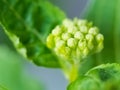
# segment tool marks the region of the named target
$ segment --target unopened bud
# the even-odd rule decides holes
[[[99,29],[97,27],[93,27],[91,22],[89,22],[86,20],[80,20],[76,18],[77,19],[73,19],[75,20],[73,21],[69,19],[65,19],[62,24],[55,27],[55,30],[54,28],[52,32],[47,38],[47,44],[48,48],[52,49],[57,55],[65,59],[69,60],[73,60],[73,62],[76,60],[83,58],[84,58],[90,54],[90,53],[94,53],[99,52],[103,49],[103,42],[104,38],[102,34],[99,33]]]
[[[67,40],[67,43],[68,47],[75,48],[76,44],[77,44],[77,40],[73,38],[71,38]]]

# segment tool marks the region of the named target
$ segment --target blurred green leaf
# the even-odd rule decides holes
[[[1,85],[0,86],[0,90],[9,90]]]
[[[120,42],[120,24],[119,26],[120,22],[120,10],[119,8],[120,4],[120,0],[114,0],[116,1],[110,0],[90,0],[90,3],[88,7],[84,17],[88,19],[89,20],[93,21],[95,25],[97,25],[100,29],[102,34],[104,34],[105,39],[104,43],[105,43],[103,52],[101,52],[100,57],[101,58],[105,58],[100,60],[106,60],[103,62],[116,62],[113,60],[119,60],[120,58],[120,54],[119,56],[120,50],[120,46],[119,48]]]
[[[0,0],[0,21],[4,26],[6,29],[8,35],[9,32],[9,36],[12,40],[14,44],[17,43],[16,39],[10,37],[14,37],[18,38],[19,42],[16,46],[17,49],[25,48],[27,52],[26,52],[28,60],[29,59],[34,61],[37,65],[49,67],[59,67],[59,64],[57,59],[55,55],[47,48],[45,44],[46,42],[46,37],[52,29],[56,25],[61,23],[62,19],[66,18],[65,17],[64,13],[58,8],[54,6],[45,0],[22,0],[24,1],[18,0]]]
[[[24,73],[24,67],[23,69],[24,65],[22,64],[24,64],[22,60],[22,58],[10,49],[4,45],[5,46],[1,45],[0,46],[0,85],[3,86],[3,87],[0,87],[0,90],[7,90],[7,89],[10,90],[44,90],[43,86],[39,83],[41,82],[36,81],[36,80],[31,78],[29,74],[29,77],[28,75]],[[5,88],[8,88],[6,89],[1,89],[5,86]]]
[[[93,57],[88,57],[86,63],[84,62],[83,66],[86,67],[90,67],[86,69],[86,71],[90,68],[97,65],[102,64],[100,63],[116,62],[120,63],[120,45],[119,47],[120,43],[120,10],[119,8],[120,4],[120,0],[89,0],[88,5],[83,14],[82,13],[82,18],[89,19],[87,20],[94,22],[92,23],[100,28],[100,32],[104,35],[105,40],[104,41],[104,48],[102,52],[98,54],[91,56]],[[88,63],[89,61],[89,65],[87,65]],[[86,65],[88,66],[85,66]]]
[[[120,65],[118,64],[112,63],[114,64],[104,64],[96,67],[88,71],[84,76],[80,76],[77,80],[73,82],[68,86],[68,90],[120,90],[120,84],[119,86],[120,80]]]
[[[69,85],[67,89],[68,90],[101,90],[98,88],[100,88],[97,82],[95,81],[91,78],[87,76],[82,76],[78,78],[76,79],[78,80],[76,80]]]

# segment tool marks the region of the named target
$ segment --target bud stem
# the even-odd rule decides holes
[[[71,63],[66,60],[60,58],[59,61],[61,65],[62,70],[66,78],[67,78],[70,84],[72,81],[73,83],[74,79],[75,81],[78,76],[79,63]]]

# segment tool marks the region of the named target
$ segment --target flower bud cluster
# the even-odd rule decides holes
[[[76,18],[73,21],[69,19],[65,19],[61,25],[56,26],[48,36],[47,39],[46,43],[47,43],[48,48],[52,49],[56,54],[64,58],[64,59],[73,60],[84,58],[88,55],[93,53],[100,52],[103,48],[103,42],[104,38],[102,34],[99,33],[99,29],[97,27],[93,26],[92,27],[92,23],[87,21],[88,20],[80,20]]]

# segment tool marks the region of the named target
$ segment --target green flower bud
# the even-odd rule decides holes
[[[71,49],[68,47],[57,47],[53,50],[55,50],[56,53],[57,51],[57,55],[61,55],[59,56],[64,57],[64,59],[68,59],[70,57]]]
[[[95,35],[97,35],[99,31],[100,30],[96,27],[93,27],[89,29],[89,33]]]
[[[83,51],[83,58],[87,56],[89,52],[89,49],[86,47]]]
[[[67,40],[70,38],[71,38],[71,34],[69,33],[63,33],[62,35],[62,39],[66,41]]]
[[[74,38],[78,39],[79,40],[83,40],[84,39],[84,35],[79,31],[78,31],[74,34]]]
[[[54,45],[55,47],[53,40],[54,42],[54,38],[53,34],[50,34],[47,38],[47,44],[48,48],[54,48]]]
[[[69,38],[67,41],[67,43],[68,47],[75,48],[76,44],[77,44],[77,40],[73,38]]]
[[[80,31],[85,34],[89,31],[88,30],[87,26],[80,26]]]
[[[77,29],[75,26],[69,26],[68,30],[68,34],[69,33],[73,35],[76,33]]]
[[[97,36],[96,34],[96,39],[98,42],[102,42],[104,39],[103,35],[102,34],[98,34]]]
[[[52,42],[57,43],[60,39],[61,41],[61,37],[57,36],[59,37],[55,37]]]
[[[91,23],[86,20],[80,20],[76,18],[75,17],[74,21],[73,21],[69,19],[65,19],[62,24],[55,27],[55,29],[53,29],[51,34],[48,35],[47,40],[47,44],[48,48],[52,49],[56,54],[63,58],[68,60],[72,60],[76,62],[75,60],[80,60],[78,59],[84,58],[91,53],[93,53],[100,52],[103,48],[103,42],[104,38],[102,34],[99,33],[99,29],[97,27],[93,27]]]
[[[63,26],[67,28],[71,27],[69,26],[74,26],[72,21],[70,19],[66,19],[64,20],[63,21]]]
[[[92,42],[90,40],[87,45],[87,46],[91,51],[94,47],[94,46]]]
[[[92,34],[88,34],[84,37],[86,37],[86,40],[91,41],[94,39],[93,35]]]
[[[82,54],[82,53],[80,49],[78,47],[76,50],[76,55],[77,57],[75,58],[80,59]]]
[[[86,41],[79,41],[78,44],[78,46],[80,50],[84,50],[85,48],[86,46],[87,48],[87,44]]]
[[[56,28],[52,30],[52,34],[55,36],[62,34],[60,33],[62,32],[60,27],[58,26],[56,26]]]
[[[70,57],[71,49],[68,47],[63,47],[62,49],[62,53],[64,54],[61,54],[65,57],[68,57],[66,59]]]
[[[77,25],[80,26],[87,25],[88,21],[86,20],[79,20],[76,18],[73,20],[76,21]]]
[[[59,40],[57,41],[55,46],[58,48],[60,48],[64,46],[65,46],[65,41],[63,40]]]

